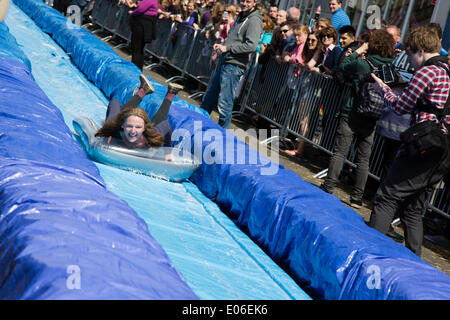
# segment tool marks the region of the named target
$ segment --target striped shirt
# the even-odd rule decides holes
[[[435,65],[429,65],[423,67],[416,72],[402,93],[398,96],[387,86],[383,87],[385,103],[398,114],[410,113],[417,107],[417,102],[421,102],[425,104],[428,102],[440,109],[444,108],[449,94],[450,86],[450,79],[445,69]],[[439,122],[435,114],[426,112],[419,112],[415,114],[414,122],[418,123],[429,120]],[[450,127],[450,117],[448,114],[443,120]],[[442,125],[442,131],[447,133],[444,123]]]
[[[340,28],[347,25],[352,25],[348,16],[342,8],[340,8],[334,12],[331,18],[332,24],[334,28],[335,28],[338,32]]]

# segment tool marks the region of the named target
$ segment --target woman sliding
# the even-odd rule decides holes
[[[138,106],[145,96],[154,92],[154,88],[145,76],[141,73],[140,80],[140,85],[136,94],[132,96],[130,100],[121,107],[120,102],[116,99],[112,99],[108,106],[105,122],[101,128],[96,132],[95,136],[100,137],[105,137],[107,142],[111,142],[111,138],[116,138],[120,140],[129,148],[144,148],[166,146],[171,146],[171,141],[172,129],[169,123],[166,119],[169,112],[172,100],[179,91],[184,88],[180,85],[172,83],[168,85],[168,89],[163,102],[151,122],[146,111]]]

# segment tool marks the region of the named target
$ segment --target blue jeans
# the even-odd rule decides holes
[[[245,70],[237,65],[221,63],[212,77],[210,81],[202,102],[201,107],[210,113],[216,104],[218,106],[219,118],[218,124],[225,129],[229,128],[231,122],[235,93],[241,77]]]

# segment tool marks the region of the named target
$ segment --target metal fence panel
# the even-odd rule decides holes
[[[184,69],[185,65],[191,54],[191,52],[197,32],[191,26],[180,24],[176,24],[173,28],[171,34],[169,38],[168,49],[166,54],[169,64],[176,68],[180,71],[184,73]]]
[[[110,5],[110,1],[108,0],[95,0],[93,10],[91,16],[92,22],[102,27],[106,24],[106,20],[108,16],[108,12]]]
[[[131,28],[129,22],[129,16],[130,18],[129,12],[128,14],[129,8],[125,6],[120,8],[117,14],[117,21],[115,27],[114,27],[116,35],[125,40],[129,43],[131,39]]]
[[[167,19],[158,19],[155,26],[156,30],[156,39],[152,40],[151,43],[145,45],[144,50],[154,56],[159,57],[163,57],[165,53],[169,40],[169,36],[171,32],[173,23]]]
[[[213,46],[216,42],[216,38],[212,36],[206,38],[205,32],[197,32],[192,49],[191,55],[190,55],[186,65],[185,71],[189,76],[193,77],[205,85],[207,85],[210,79],[215,68],[216,64],[211,62],[211,57]]]

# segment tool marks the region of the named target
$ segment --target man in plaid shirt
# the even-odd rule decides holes
[[[445,175],[450,169],[450,154],[448,145],[445,152],[412,156],[408,155],[402,145],[385,180],[381,182],[374,199],[374,206],[370,220],[369,225],[382,233],[386,234],[397,210],[405,230],[405,244],[411,251],[420,256],[423,237],[423,231],[422,214],[428,198],[434,187]],[[374,75],[372,76],[378,84],[384,95],[385,101],[398,114],[413,113],[412,124],[428,121],[439,122],[438,117],[431,110],[419,111],[420,106],[431,105],[441,110],[448,110],[447,100],[449,95],[450,81],[447,71],[448,67],[447,58],[439,55],[441,45],[438,36],[430,27],[420,27],[411,32],[406,44],[407,52],[412,63],[417,71],[400,96],[396,95],[390,88]],[[447,134],[450,127],[450,115],[446,115],[441,121],[443,133]]]

